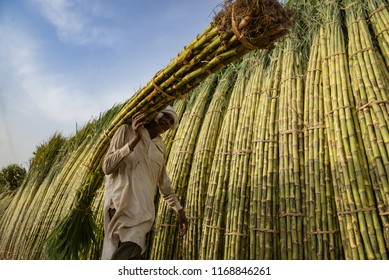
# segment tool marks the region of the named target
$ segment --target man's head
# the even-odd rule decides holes
[[[166,131],[171,128],[173,129],[177,128],[178,124],[178,118],[176,113],[173,107],[169,106],[168,106],[160,112],[155,118],[155,120],[158,125],[161,129],[162,131],[159,133],[163,133]]]

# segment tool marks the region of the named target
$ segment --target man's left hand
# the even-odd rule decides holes
[[[178,211],[179,221],[179,225],[180,229],[179,233],[181,237],[182,236],[186,234],[188,229],[188,221],[186,217],[185,213],[183,209],[182,209]]]

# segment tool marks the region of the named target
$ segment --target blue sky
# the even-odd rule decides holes
[[[208,26],[213,17],[213,11],[223,0],[49,0],[0,0],[0,168],[13,163],[28,167],[28,162],[37,146],[50,138],[56,131],[66,136],[74,135],[76,129],[116,104],[125,101],[147,82],[189,43]]]

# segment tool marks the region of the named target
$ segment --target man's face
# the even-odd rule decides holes
[[[169,129],[174,125],[174,119],[170,114],[164,113],[163,112],[161,119],[160,117],[157,121],[158,127],[159,125],[161,132],[159,133],[163,133],[165,132]]]

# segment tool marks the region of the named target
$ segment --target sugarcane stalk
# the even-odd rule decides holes
[[[167,169],[168,173],[171,174],[171,182],[172,186],[183,206],[186,199],[186,187],[188,183],[190,171],[189,168],[192,163],[195,147],[198,137],[199,127],[209,101],[208,97],[214,90],[215,81],[216,77],[210,77],[199,89],[198,97],[193,101],[193,106],[187,105],[192,109],[182,118],[190,118],[183,122],[184,126],[179,127],[179,131],[177,131],[178,141],[173,144],[172,150],[168,160]],[[159,218],[156,221],[155,226],[157,230],[154,237],[157,244],[173,244],[177,234],[176,220],[171,211],[164,201],[160,201],[157,213]],[[172,246],[157,251],[151,248],[151,257],[154,259],[161,259],[182,258],[180,245],[179,243],[176,247]]]
[[[255,106],[257,97],[254,79],[260,77],[260,71],[258,77],[253,73],[258,71],[253,70],[247,83],[246,92],[242,102],[242,115],[239,116],[240,120],[237,127],[236,139],[234,141],[233,150],[231,160],[231,175],[228,183],[227,198],[231,202],[231,206],[226,208],[227,214],[227,218],[224,249],[224,259],[244,259],[249,249],[243,245],[246,243],[248,233],[247,226],[248,191],[249,189],[247,177],[248,177],[248,170],[247,166],[250,153],[251,131],[250,117],[252,111],[251,106]],[[259,65],[258,69],[262,69]],[[250,62],[253,63],[251,59]]]
[[[218,70],[225,64],[237,59],[246,53],[250,51],[246,41],[243,48],[240,43],[236,49],[227,50],[216,57],[211,59],[204,67],[202,65],[197,69],[198,64],[196,60],[195,69],[188,69],[187,76],[177,76],[182,79],[177,82],[176,75],[172,73],[173,81],[171,89],[167,87],[162,86],[154,81],[153,85],[154,89],[151,93],[147,93],[150,86],[150,82],[136,93],[133,98],[128,101],[129,106],[122,106],[124,108],[112,122],[104,134],[97,142],[95,146],[94,151],[90,156],[86,164],[90,169],[90,173],[96,173],[100,168],[100,161],[108,147],[109,139],[120,125],[128,121],[134,113],[140,111],[148,113],[150,120],[165,106],[174,100],[189,92],[214,71]],[[253,40],[250,44],[257,44],[262,47],[267,47],[277,38],[286,34],[291,24],[291,13],[288,13],[281,5],[276,2],[267,2],[268,5],[273,4],[273,7],[280,11],[273,14],[272,30],[260,30],[261,37],[256,36],[257,40]],[[239,9],[246,4],[245,1],[236,1],[226,6],[226,16],[231,19],[231,10],[233,6],[235,10],[234,20],[239,22]],[[187,57],[187,54],[191,54],[191,49],[189,47],[184,51],[185,57],[176,59],[168,66],[174,69],[184,69],[179,71],[183,72],[186,67],[176,65],[176,62],[183,61],[191,61],[192,59]],[[224,40],[220,40],[220,43],[228,43],[238,40],[232,39],[235,36],[231,29],[222,35]],[[259,16],[262,10],[261,1],[257,0],[259,4],[255,6],[259,9]],[[249,14],[254,7],[253,4],[257,2],[253,0],[250,4]],[[253,25],[247,27],[257,29],[258,22]],[[82,185],[87,183],[87,176],[85,176]],[[66,228],[59,228],[55,231],[64,231]],[[199,52],[194,51],[195,59]],[[198,57],[206,57],[206,55],[201,55]],[[76,255],[73,251],[70,255]],[[238,41],[243,39],[240,36]],[[96,183],[96,188],[100,185]],[[189,83],[193,81],[192,85]]]
[[[229,209],[227,198],[227,185],[229,180],[232,150],[235,139],[240,110],[246,83],[246,73],[249,60],[245,57],[242,62],[236,70],[239,71],[231,93],[230,99],[224,119],[216,145],[214,157],[212,163],[208,188],[205,203],[203,227],[203,235],[201,245],[200,259],[221,259],[223,252],[222,247],[224,243],[224,237],[226,222],[230,221],[226,217],[226,209]]]
[[[340,259],[342,254],[342,249],[340,245],[340,237],[336,214],[335,201],[332,189],[330,169],[327,148],[327,137],[326,128],[324,122],[323,93],[321,85],[322,75],[320,48],[320,37],[319,31],[315,36],[313,41],[307,73],[305,93],[305,107],[309,110],[305,110],[304,121],[305,126],[304,130],[305,138],[305,174],[307,194],[306,199],[307,203],[307,227],[306,234],[308,245],[305,251],[305,259]]]
[[[280,219],[280,241],[281,259],[302,259],[303,255],[303,241],[301,235],[304,215],[301,201],[303,194],[303,171],[299,157],[302,152],[302,132],[302,102],[301,100],[303,92],[301,85],[302,73],[302,69],[296,64],[297,58],[294,53],[295,46],[292,39],[288,39],[285,44],[282,73],[280,85],[280,117],[279,121],[280,157],[280,207],[279,211]]]
[[[270,56],[270,60],[260,98],[260,104],[257,111],[255,112],[252,155],[251,160],[251,180],[250,237],[250,259],[278,259],[276,242],[277,230],[277,214],[274,210],[278,195],[274,195],[277,185],[274,181],[278,178],[277,158],[278,137],[277,133],[278,129],[277,116],[278,92],[278,87],[280,79],[280,71],[282,59],[282,54],[277,48]]]
[[[209,169],[211,165],[216,142],[218,138],[220,128],[228,101],[230,90],[233,84],[235,73],[235,65],[224,71],[221,76],[212,99],[205,115],[203,123],[198,138],[198,142],[196,145],[188,186],[186,205],[188,218],[190,217],[190,224],[188,237],[184,236],[184,259],[199,259],[199,250],[201,242],[204,211],[205,197],[209,180]]]
[[[365,5],[367,9],[368,14],[367,15],[370,22],[376,38],[384,60],[386,65],[386,68],[389,69],[389,31],[387,25],[389,18],[389,14],[388,5],[387,1],[383,0],[367,0]]]
[[[377,257],[377,253],[373,251],[377,238],[381,239],[382,235],[375,222],[377,215],[372,198],[372,188],[369,181],[366,165],[360,149],[360,131],[359,126],[354,116],[352,93],[350,89],[350,83],[346,60],[346,54],[344,44],[344,38],[339,23],[339,11],[335,4],[330,2],[327,5],[327,11],[334,16],[331,26],[328,30],[328,40],[334,40],[329,45],[328,52],[325,56],[329,63],[329,67],[336,70],[341,75],[329,75],[329,87],[332,101],[326,103],[325,112],[327,117],[326,121],[333,122],[334,132],[335,130],[334,145],[337,150],[334,154],[336,160],[338,161],[341,174],[339,177],[341,199],[339,200],[342,205],[337,206],[338,214],[345,217],[347,232],[347,239],[349,243],[350,252],[345,256],[357,259],[372,258]]]
[[[388,161],[388,151],[382,144],[377,142],[377,138],[384,138],[388,133],[388,110],[384,103],[386,100],[387,92],[385,84],[385,76],[387,76],[387,69],[380,67],[379,58],[380,54],[375,50],[368,28],[365,18],[363,6],[361,2],[356,2],[352,5],[345,0],[343,4],[349,7],[346,12],[349,34],[351,34],[349,44],[350,52],[352,83],[354,95],[356,99],[358,108],[357,111],[361,126],[363,142],[367,151],[371,151],[366,154],[369,166],[371,180],[376,187],[374,192],[379,211],[383,213],[387,212],[389,208],[388,198],[389,188],[388,174],[389,170],[385,170],[385,165]],[[385,227],[388,227],[388,218],[384,215],[380,215],[381,220]],[[375,251],[380,250],[376,244]],[[382,105],[375,105],[381,102]]]

